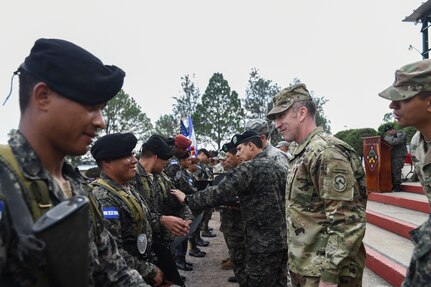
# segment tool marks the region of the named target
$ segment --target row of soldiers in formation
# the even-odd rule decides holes
[[[106,126],[100,110],[121,90],[125,74],[119,67],[105,65],[91,53],[67,41],[55,39],[39,39],[17,72],[20,79],[19,99],[21,112],[18,130],[12,134],[8,144],[0,148],[0,286],[45,286],[50,285],[73,286],[161,286],[170,284],[160,256],[153,257],[153,251],[159,248],[159,254],[172,254],[172,250],[166,250],[167,243],[181,251],[184,236],[195,228],[189,221],[202,210],[224,205],[238,220],[227,220],[235,233],[228,240],[237,278],[242,286],[361,286],[365,259],[364,245],[366,196],[365,174],[358,155],[349,145],[323,132],[315,123],[316,106],[304,84],[295,85],[284,89],[273,97],[273,109],[267,114],[286,141],[299,143],[286,165],[283,154],[271,156],[272,147],[261,133],[251,129],[236,135],[224,147],[226,152],[238,157],[242,162],[229,161],[232,168],[217,184],[195,193],[190,176],[179,163],[189,160],[185,152],[177,154],[170,167],[180,166],[179,173],[163,172],[165,162],[175,154],[166,139],[155,135],[141,146],[139,162],[131,153],[136,144],[136,138],[131,134],[115,134],[102,137],[92,146],[91,151],[102,171],[100,178],[91,185],[64,160],[66,155],[83,155],[98,131]],[[401,126],[413,125],[419,131],[412,141],[413,158],[426,193],[430,199],[430,121],[431,64],[428,60],[405,66],[397,71],[395,83],[379,95],[392,101],[390,105]],[[412,234],[417,244],[404,286],[426,286],[430,281],[430,220]],[[63,247],[62,242],[87,240],[84,284],[75,284],[73,264],[63,251],[75,250],[73,244]],[[68,211],[83,203],[88,207],[83,225],[69,219]],[[52,245],[56,250],[54,257],[50,252]],[[51,237],[59,229],[61,236]]]

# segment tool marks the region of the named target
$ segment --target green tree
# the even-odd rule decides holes
[[[272,101],[273,96],[280,91],[280,87],[276,84],[274,84],[271,80],[267,80],[261,77],[258,72],[257,68],[252,68],[246,89],[246,93],[244,109],[245,109],[248,118],[265,118],[268,111],[269,105]]]
[[[155,123],[155,129],[156,133],[157,133],[164,136],[165,137],[171,137],[177,134],[179,125],[177,120],[174,116],[170,114],[166,114],[159,117],[159,118]]]
[[[316,122],[317,126],[323,127],[323,128],[327,133],[331,133],[331,128],[330,126],[331,122],[327,117],[325,114],[323,106],[329,101],[324,97],[318,97],[314,95],[314,91],[310,91],[310,95],[311,95],[316,105]],[[301,83],[300,79],[296,78],[295,77],[290,85],[290,86]]]
[[[173,106],[173,112],[176,117],[185,118],[189,115],[192,115],[196,110],[200,97],[200,93],[199,89],[195,83],[195,76],[193,75],[191,79],[188,74],[181,78],[182,82],[181,81],[182,90],[180,96],[176,97],[172,97],[177,101]]]
[[[363,157],[363,142],[362,138],[365,137],[375,136],[379,134],[378,133],[375,129],[369,128],[362,128],[360,129],[352,129],[341,131],[335,134],[334,136],[342,140],[352,146],[361,157]]]
[[[144,141],[153,133],[153,127],[150,120],[144,112],[142,112],[140,107],[133,98],[132,98],[122,90],[113,99],[109,101],[103,111],[103,115],[106,123],[106,127],[103,131],[103,134],[119,133],[132,132],[139,140]]]
[[[227,80],[224,79],[222,73],[215,73],[210,79],[207,87],[202,97],[201,102],[197,105],[196,110],[192,117],[197,137],[201,142],[206,142],[211,141],[216,142],[219,151],[222,141],[229,139],[232,135],[240,130],[241,126],[241,121],[244,116],[244,110],[241,105],[237,92],[231,90]]]

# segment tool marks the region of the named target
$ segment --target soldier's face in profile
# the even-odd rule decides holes
[[[252,159],[254,155],[252,152],[252,144],[249,142],[245,144],[239,144],[237,147],[237,154],[242,161],[247,161]]]
[[[80,104],[59,95],[52,90],[47,96],[46,102],[44,107],[45,111],[47,126],[45,135],[43,135],[57,150],[65,155],[81,155],[85,154],[96,135],[98,129],[105,129],[105,123],[102,114],[102,110],[106,104],[90,106]]]
[[[300,125],[297,114],[297,110],[294,110],[291,106],[289,109],[281,113],[275,115],[275,126],[279,131],[285,140],[289,142],[298,140],[297,139],[298,130],[300,127]]]
[[[166,162],[166,160],[163,160],[159,158],[157,158],[157,159],[153,167],[153,168],[152,172],[158,174],[160,174],[163,170],[165,166]]]
[[[393,109],[394,118],[396,119],[401,127],[411,126],[419,129],[428,125],[431,118],[431,92],[430,95],[424,99],[418,96],[415,96],[409,99],[401,101],[392,101],[389,106],[389,108]]]
[[[128,181],[133,178],[136,174],[136,169],[137,159],[132,155],[134,154],[129,154],[131,155],[109,161],[106,165],[107,169],[109,169],[109,173],[108,175],[114,176],[116,180],[117,180],[122,184]]]

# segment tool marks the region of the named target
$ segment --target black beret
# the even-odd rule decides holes
[[[260,135],[254,131],[253,130],[250,130],[246,131],[241,134],[236,134],[232,137],[231,142],[232,145],[236,147],[240,144],[252,138],[260,138]]]
[[[203,148],[198,150],[198,154],[203,153],[209,158],[211,157],[211,155],[209,151],[207,149]]]
[[[170,137],[166,139],[166,143],[170,146],[174,147],[175,145],[175,139],[172,137]]]
[[[166,143],[166,139],[159,135],[153,135],[142,145],[141,150],[141,152],[145,151],[149,151],[156,155],[161,159],[163,160],[167,160],[171,158],[174,154],[174,149]]]
[[[19,70],[23,70],[29,73],[38,80],[44,82],[60,95],[76,102],[87,105],[96,105],[105,103],[116,95],[121,89],[125,75],[124,71],[115,66],[105,65],[94,55],[80,47],[68,41],[57,39],[39,39],[35,43],[30,53],[26,58],[24,63],[20,66]]]
[[[235,144],[234,146],[232,142],[227,142],[229,143],[225,143],[222,147],[222,150],[227,153],[228,152],[233,153],[231,154],[236,154],[237,148],[236,150]]]
[[[131,154],[137,143],[137,138],[131,133],[117,133],[113,134],[109,134],[102,137],[95,142],[91,149],[91,153],[94,159],[98,161],[101,160],[108,160],[115,159],[127,156]]]
[[[384,127],[384,132],[386,132],[394,129],[394,126],[391,124],[388,125]]]

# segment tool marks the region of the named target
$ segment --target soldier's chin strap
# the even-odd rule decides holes
[[[19,70],[15,70],[17,71],[14,71],[12,76],[11,78],[10,89],[9,93],[5,99],[2,105],[3,106],[4,106],[10,97],[12,93],[13,87],[13,81],[14,77],[20,73]]]

